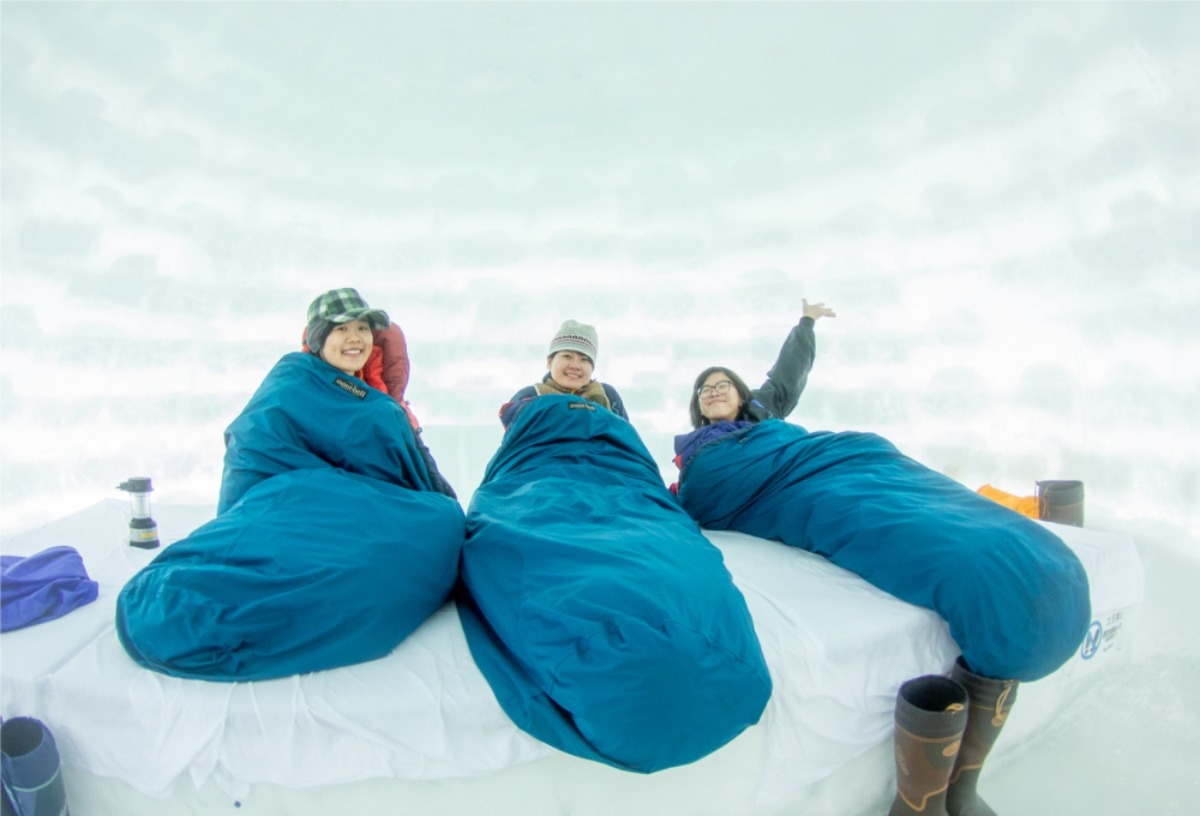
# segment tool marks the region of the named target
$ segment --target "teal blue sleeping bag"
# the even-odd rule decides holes
[[[405,413],[393,399],[340,372],[312,355],[293,353],[281,359],[227,431],[226,465],[217,517],[164,550],[125,585],[117,599],[116,630],[125,649],[142,666],[174,676],[225,681],[265,679],[338,667],[385,656],[445,602],[456,580],[466,521],[457,501],[436,492]]]
[[[677,505],[632,425],[608,411],[578,397],[550,395],[535,398],[510,426],[470,504],[462,563],[463,587],[459,610],[471,652],[504,709],[521,729],[566,752],[632,771],[650,772],[691,762],[722,746],[760,718],[772,686],[747,607],[716,549]]]
[[[436,483],[420,453],[407,415],[395,400],[357,378],[344,374],[313,355],[297,352],[283,356],[225,433],[226,452],[217,510],[218,515],[233,506],[255,484],[281,473],[298,469],[335,467],[422,492],[436,490]]]
[[[1087,575],[1077,556],[1049,529],[986,498],[903,455],[891,443],[875,434],[814,432],[777,420],[766,420],[703,444],[680,474],[679,502],[705,528],[737,531],[813,551],[904,601],[936,611],[946,622],[969,667],[988,677],[1032,681],[1050,674],[1073,655],[1091,622]]]

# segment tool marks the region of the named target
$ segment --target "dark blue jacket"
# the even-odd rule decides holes
[[[757,422],[767,418],[785,418],[794,410],[807,383],[807,377],[812,368],[815,358],[815,319],[804,316],[785,339],[775,363],[769,371],[766,380],[760,388],[751,391],[751,401],[747,403],[739,418]]]

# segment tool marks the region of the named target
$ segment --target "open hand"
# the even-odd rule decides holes
[[[810,304],[806,299],[802,299],[803,309],[803,316],[812,318],[814,321],[822,317],[836,317],[836,313],[833,309],[828,307],[823,303]]]

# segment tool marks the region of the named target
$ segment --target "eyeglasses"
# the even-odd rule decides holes
[[[712,384],[707,384],[699,388],[697,392],[699,397],[704,398],[714,394],[719,395],[723,395],[727,393],[733,385],[732,381],[725,379]]]

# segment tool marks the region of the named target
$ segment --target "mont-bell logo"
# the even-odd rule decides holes
[[[341,377],[336,377],[333,383],[338,386],[353,396],[359,399],[364,399],[368,393],[366,389],[359,385]]]

